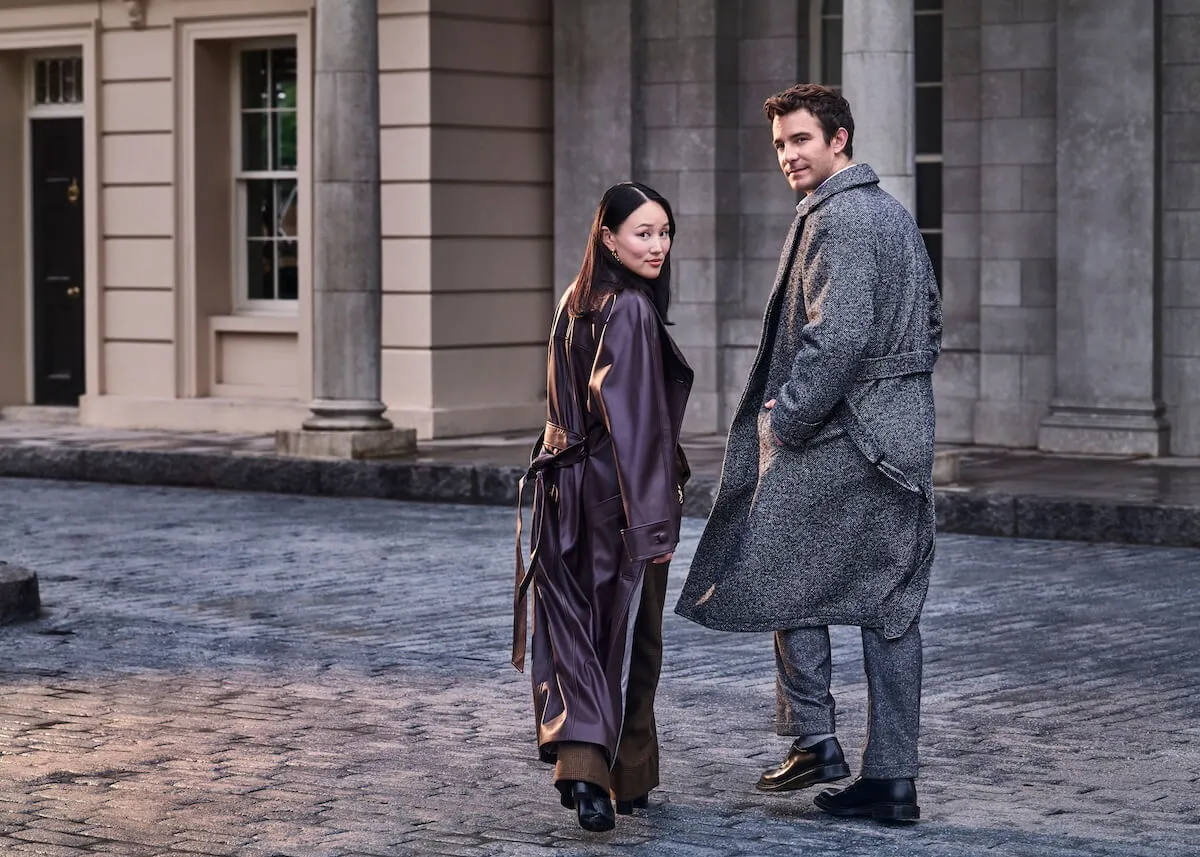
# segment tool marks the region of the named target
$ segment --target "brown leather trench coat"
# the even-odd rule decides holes
[[[554,761],[559,741],[596,743],[606,749],[611,763],[621,736],[633,632],[646,562],[673,550],[678,542],[681,512],[679,432],[694,376],[650,299],[635,288],[616,292],[598,312],[572,319],[563,299],[557,309],[548,348],[548,420],[522,484],[534,483],[529,570],[524,570],[518,526],[513,665],[523,670],[526,629],[526,587],[533,592],[532,682],[539,751],[543,761]]]

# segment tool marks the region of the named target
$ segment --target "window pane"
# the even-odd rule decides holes
[[[917,163],[916,168],[916,193],[917,223],[921,229],[940,229],[942,225],[942,165],[938,163]]]
[[[275,183],[276,212],[275,237],[296,238],[298,231],[297,183],[293,181],[279,181]]]
[[[839,86],[842,81],[841,73],[842,53],[842,19],[827,19],[822,21],[821,63],[822,83],[828,86]]]
[[[272,237],[272,230],[273,210],[271,197],[273,182],[269,181],[246,181],[244,190],[245,210],[245,226],[247,238],[267,238]]]
[[[64,60],[63,67],[63,101],[69,103],[76,103],[80,100],[77,93],[79,89],[76,78],[79,67],[79,63],[73,59]]]
[[[275,284],[274,241],[250,240],[246,242],[247,278],[247,297],[251,300],[270,300],[275,298]]]
[[[241,103],[242,109],[262,109],[269,106],[268,70],[269,51],[247,51],[242,53],[241,86],[242,92]]]
[[[822,10],[822,14],[827,15],[843,15],[843,4],[842,0],[824,0]]]
[[[278,298],[285,300],[295,300],[298,296],[298,245],[296,241],[288,240],[277,242],[278,258]]]
[[[62,102],[62,64],[60,60],[55,59],[48,62],[49,69],[48,84],[47,88],[48,92],[48,103],[57,104]]]
[[[297,55],[295,49],[276,49],[271,52],[271,73],[273,98],[271,107],[293,109],[297,107],[296,91],[297,71]]]
[[[281,111],[273,113],[274,120],[275,144],[273,155],[274,170],[295,170],[297,165],[297,114],[293,111]]]
[[[915,0],[914,9],[918,11],[942,11],[943,7],[943,0]]]
[[[243,113],[242,118],[242,169],[248,171],[265,171],[271,169],[269,158],[269,113]]]
[[[48,63],[45,61],[37,61],[35,69],[35,92],[34,99],[36,104],[40,105],[48,103],[48,85],[47,81],[48,73]]]
[[[916,91],[916,154],[940,154],[942,150],[942,89],[939,85],[929,87],[918,87]]]
[[[923,233],[922,236],[937,279],[939,292],[942,290],[942,235],[939,233]]]
[[[915,19],[915,79],[917,83],[934,82],[942,82],[942,15],[917,15]]]

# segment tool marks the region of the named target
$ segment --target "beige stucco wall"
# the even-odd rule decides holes
[[[87,187],[96,197],[88,288],[94,295],[89,327],[89,385],[80,407],[81,421],[105,425],[264,431],[298,426],[311,393],[311,212],[303,206],[300,225],[302,282],[295,314],[238,313],[234,303],[230,48],[243,38],[290,34],[300,51],[301,81],[300,199],[311,201],[311,0],[153,0],[143,29],[133,29],[122,0],[83,3],[0,0],[0,33],[76,26],[93,28],[96,48],[85,58],[85,75],[96,80],[84,138],[96,166]],[[383,395],[393,419],[426,437],[532,427],[542,418],[544,338],[551,304],[552,137],[550,0],[380,0],[384,258]],[[27,400],[24,323],[27,275],[7,267],[0,271],[0,404]],[[26,218],[25,201],[2,190],[24,180],[25,155],[0,135],[0,223]],[[11,101],[21,84],[22,62],[0,50],[0,124],[26,121]],[[0,258],[19,252],[9,230],[0,230]]]
[[[176,251],[175,195],[173,51],[171,30],[161,25],[137,31],[126,28],[102,29],[99,40],[101,113],[100,168],[102,258],[106,259],[100,279],[103,352],[100,394],[155,399],[175,398],[174,255]]]
[[[484,0],[462,0],[453,4],[453,16],[438,13],[446,4],[390,3],[380,8],[396,10],[380,16],[384,265],[383,396],[396,423],[416,426],[423,436],[473,433],[532,426],[544,417],[544,343],[552,298],[552,137],[550,4],[544,0],[519,0],[498,4]]]

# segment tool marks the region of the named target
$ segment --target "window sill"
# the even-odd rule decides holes
[[[249,314],[214,316],[209,317],[210,332],[214,333],[225,332],[299,334],[299,318],[295,315],[269,314]]]

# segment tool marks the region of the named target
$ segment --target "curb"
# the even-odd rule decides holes
[[[514,503],[522,468],[487,464],[443,464],[406,461],[346,461],[169,451],[25,446],[0,447],[0,477],[32,478],[137,485],[184,487],[322,496],[509,506]],[[949,486],[936,489],[938,527],[941,532],[1000,537],[1200,548],[1200,507],[1116,502],[1064,496],[1018,495]],[[683,513],[690,517],[707,517],[716,488],[716,479],[696,476],[690,485]]]

